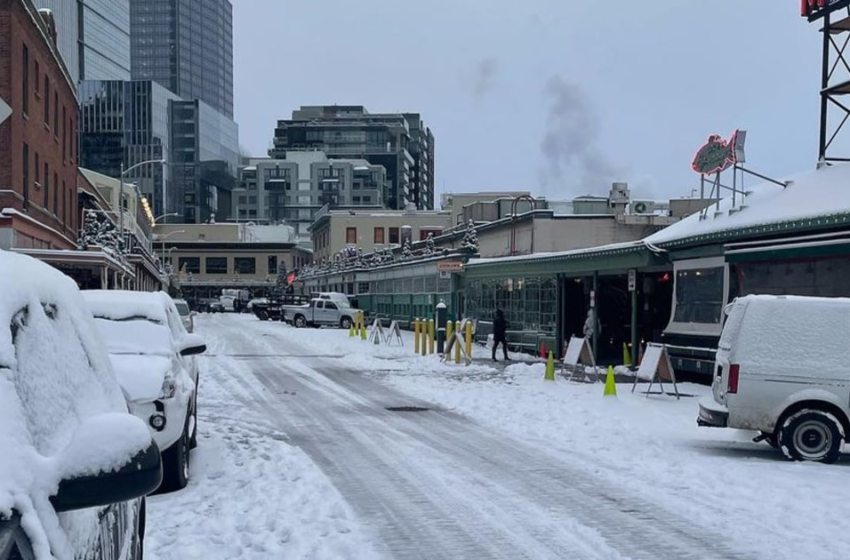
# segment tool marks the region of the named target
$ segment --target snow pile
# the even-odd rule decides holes
[[[648,237],[646,241],[652,244],[660,244],[680,240],[699,235],[794,220],[850,213],[850,191],[846,188],[850,177],[850,164],[839,163],[812,171],[803,172],[786,178],[790,183],[784,188],[773,183],[765,182],[746,189],[753,193],[745,197],[745,208],[730,214],[729,210],[732,206],[731,196],[720,202],[720,214],[715,217],[716,206],[710,206],[705,219],[700,219],[699,212]]]
[[[122,320],[134,317],[143,317],[163,324],[167,323],[167,317],[163,303],[162,292],[136,292],[116,290],[86,290],[81,293],[93,315],[97,317],[114,320]]]
[[[172,363],[170,358],[159,356],[121,355],[112,355],[111,359],[116,375],[128,401],[135,402],[150,402],[161,397],[165,378],[172,373]]]
[[[180,492],[148,498],[146,558],[152,560],[184,560],[218,558],[239,558],[243,560],[264,560],[272,558],[324,560],[342,560],[380,557],[372,548],[371,539],[357,523],[349,507],[329,481],[301,450],[288,444],[286,436],[275,423],[273,410],[265,400],[265,389],[251,373],[251,363],[226,357],[229,342],[211,333],[208,325],[238,317],[200,316],[195,326],[209,341],[209,353],[200,357],[202,377],[198,408],[199,446],[191,455],[191,476],[188,486]],[[283,329],[279,324],[262,323],[254,319],[253,323]],[[269,409],[262,415],[253,409]],[[280,345],[271,345],[279,353]]]
[[[151,434],[144,422],[132,415],[125,413],[106,413],[88,419],[82,425],[58,459],[55,464],[57,480],[87,476],[93,476],[99,473],[116,471],[125,466],[135,455],[151,446]],[[118,433],[121,437],[115,438]]]
[[[143,354],[148,355],[171,356],[176,352],[169,329],[165,325],[152,322],[146,319],[138,319],[118,321],[97,318],[95,322],[109,353],[113,355],[120,354]]]

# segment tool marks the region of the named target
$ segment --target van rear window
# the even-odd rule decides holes
[[[731,350],[732,345],[738,334],[745,314],[746,305],[741,303],[731,305],[730,311],[725,323],[719,343],[719,348],[726,350]]]

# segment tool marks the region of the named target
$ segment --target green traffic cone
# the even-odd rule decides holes
[[[613,366],[609,366],[606,378],[605,386],[603,396],[617,396],[615,381],[614,370]]]

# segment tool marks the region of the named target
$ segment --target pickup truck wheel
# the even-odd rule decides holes
[[[295,317],[294,324],[296,328],[305,328],[307,325],[306,319],[303,315],[299,315]]]
[[[265,311],[259,311],[257,314],[260,320],[265,321],[269,320],[269,316],[267,312]]]
[[[350,329],[352,325],[352,324],[351,320],[347,317],[343,317],[341,320],[340,325],[341,329],[346,330]]]
[[[779,431],[778,444],[783,453],[789,459],[797,461],[816,461],[826,463],[833,463],[839,458],[844,436],[843,429],[839,420],[831,413],[817,409],[803,409],[786,418]]]

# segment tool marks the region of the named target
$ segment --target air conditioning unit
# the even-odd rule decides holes
[[[636,201],[632,201],[629,206],[630,214],[634,215],[645,214],[651,214],[663,208],[656,201],[638,200]]]

